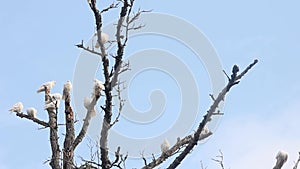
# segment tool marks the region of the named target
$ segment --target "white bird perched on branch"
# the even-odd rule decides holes
[[[161,145],[161,149],[162,153],[166,153],[166,151],[168,151],[170,147],[170,145],[167,139],[164,139],[163,143]]]
[[[15,103],[11,109],[9,109],[10,112],[14,112],[18,113],[22,112],[23,108],[23,103],[22,102],[18,102],[16,103]]]
[[[104,44],[107,42],[108,42],[109,38],[109,35],[103,32],[101,32],[101,43]],[[99,48],[100,46],[98,42],[98,41],[97,39],[95,46],[95,48]],[[97,37],[97,31],[94,36]]]
[[[52,88],[56,83],[56,81],[51,81],[47,82],[41,85],[41,87],[37,90],[37,94],[38,93],[45,91],[45,89],[47,89],[51,90]]]
[[[279,151],[276,157],[277,161],[276,164],[273,169],[281,169],[284,164],[287,160],[288,158],[288,154],[287,153],[283,151]]]
[[[208,127],[207,126],[206,124],[201,132],[201,134],[204,134],[202,135],[207,134],[210,132],[210,131]]]
[[[94,96],[100,95],[100,92],[103,90],[105,90],[105,85],[104,87],[103,82],[97,79],[95,79],[94,82],[94,89],[93,96]]]
[[[69,94],[70,96],[70,92],[72,88],[72,83],[68,80],[64,85],[63,93],[62,100],[65,100],[66,99]]]
[[[50,99],[49,101],[45,103],[45,107],[44,108],[45,110],[50,109],[55,109],[59,107],[61,98],[62,98],[62,95],[59,93],[53,93],[55,94],[50,94]]]
[[[50,94],[51,98],[57,101],[61,100],[62,99],[62,95],[59,93],[53,93],[55,94]]]
[[[35,108],[31,107],[29,109],[28,107],[26,111],[28,115],[34,118],[36,118],[37,110]]]
[[[85,97],[84,100],[84,106],[87,110],[91,112],[91,116],[94,117],[96,116],[96,112],[95,107],[91,105],[91,103],[92,99],[89,97]]]
[[[210,131],[208,127],[207,126],[206,124],[200,134],[199,138],[200,140],[204,138],[204,137],[210,133]]]

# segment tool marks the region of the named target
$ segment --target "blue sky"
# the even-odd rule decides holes
[[[160,12],[177,16],[191,23],[204,33],[214,46],[218,53],[224,69],[229,71],[233,64],[237,64],[242,68],[249,64],[255,58],[259,59],[259,63],[227,96],[224,110],[225,114],[213,136],[206,142],[197,147],[180,168],[200,168],[200,160],[211,169],[219,168],[211,159],[218,154],[220,148],[225,155],[225,166],[232,168],[271,168],[275,162],[275,156],[279,149],[289,152],[289,159],[285,168],[291,168],[298,155],[300,134],[298,128],[300,101],[299,55],[300,37],[299,10],[300,2],[294,0],[282,1],[258,0],[242,2],[235,0],[231,0],[224,2],[212,1],[208,2],[200,1],[178,1],[166,0],[164,1],[137,1],[136,6],[145,9],[152,9],[156,12]],[[0,65],[1,79],[0,90],[1,102],[0,107],[1,113],[0,124],[0,165],[0,169],[27,168],[50,168],[42,163],[50,157],[50,151],[48,141],[48,132],[44,130],[37,130],[38,126],[26,120],[17,118],[7,111],[16,101],[23,101],[26,107],[34,106],[40,111],[38,116],[42,119],[46,119],[46,114],[43,110],[43,96],[35,92],[42,82],[54,79],[58,82],[54,90],[61,91],[63,83],[67,80],[72,79],[80,51],[74,45],[83,39],[88,41],[94,30],[94,22],[92,14],[85,0],[81,1],[44,1],[29,0],[16,3],[12,1],[4,1],[0,7],[1,39],[0,45],[2,52]],[[200,108],[204,113],[209,104],[208,90],[200,96],[204,103]],[[143,42],[142,37],[134,39],[129,43],[128,52],[130,53],[135,46],[130,46]],[[105,14],[104,24],[111,22],[117,14]],[[86,154],[86,143],[80,146],[78,151]],[[133,161],[131,165],[140,165],[142,161]],[[140,109],[146,109],[141,102]]]

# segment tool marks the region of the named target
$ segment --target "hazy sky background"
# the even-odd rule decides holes
[[[242,68],[252,62],[255,58],[259,59],[259,63],[227,96],[225,106],[225,114],[213,136],[206,142],[197,147],[188,157],[179,168],[200,168],[200,160],[210,169],[221,168],[210,159],[215,157],[221,149],[225,156],[225,164],[228,169],[273,168],[276,154],[280,149],[289,152],[289,159],[284,168],[292,168],[300,150],[299,139],[300,81],[299,74],[300,26],[299,22],[300,10],[300,2],[295,0],[279,1],[264,0],[244,1],[230,0],[225,2],[183,1],[166,0],[162,1],[144,1],[138,0],[135,6],[177,16],[193,24],[207,36],[215,47],[218,53],[224,69],[230,71],[232,65],[237,64]],[[48,164],[43,164],[50,156],[50,150],[47,130],[37,130],[39,126],[24,119],[16,118],[14,114],[10,114],[8,110],[15,102],[23,101],[26,107],[34,106],[39,110],[38,117],[46,120],[46,114],[43,110],[43,94],[36,94],[36,89],[44,82],[53,79],[57,81],[56,91],[62,91],[62,86],[65,81],[73,78],[73,74],[80,51],[74,45],[83,39],[87,41],[94,31],[94,19],[85,0],[67,1],[43,1],[29,0],[27,1],[3,1],[0,7],[1,38],[0,47],[2,51],[0,66],[1,77],[0,90],[1,102],[0,107],[1,113],[0,124],[0,169],[7,169],[21,168],[25,169],[40,168],[49,168]],[[113,20],[117,13],[113,14],[104,14],[104,25]],[[81,144],[78,152],[87,151],[87,144]],[[204,105],[201,113],[205,112],[209,105]],[[143,160],[133,162],[139,167]],[[209,96],[201,98],[209,102]]]

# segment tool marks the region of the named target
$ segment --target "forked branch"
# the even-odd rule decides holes
[[[222,169],[225,169],[224,164],[224,156],[221,150],[219,151],[220,155],[216,156],[216,158],[212,158],[212,160],[218,163]]]

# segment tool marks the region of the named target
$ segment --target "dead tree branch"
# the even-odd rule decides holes
[[[199,125],[197,130],[194,135],[193,140],[192,139],[189,143],[176,159],[172,162],[168,168],[168,169],[172,169],[176,168],[191,151],[197,144],[199,140],[199,137],[201,132],[205,126],[210,120],[217,108],[221,101],[224,101],[225,97],[225,96],[234,85],[238,84],[240,79],[258,62],[258,60],[254,60],[254,62],[247,67],[241,74],[237,74],[239,70],[238,66],[236,65],[233,66],[232,73],[231,77],[228,82],[224,89],[220,92],[218,96],[213,103],[207,112],[206,116],[205,114],[203,118],[203,119]]]
[[[96,24],[97,34],[98,39],[97,40],[100,46],[103,68],[103,72],[105,80],[105,95],[106,97],[105,106],[102,107],[105,113],[101,133],[100,144],[101,154],[102,168],[108,168],[112,165],[108,157],[108,149],[107,145],[108,131],[111,125],[112,111],[112,91],[115,81],[111,81],[111,74],[109,71],[109,60],[107,56],[106,50],[101,40],[101,33],[102,23],[101,12],[97,9],[95,0],[91,0],[90,7],[94,14]],[[118,48],[117,55],[115,58],[114,70],[114,74],[118,74],[121,66],[125,43],[121,43],[121,29],[123,22],[125,18],[128,14],[128,8],[130,11],[133,5],[133,0],[130,5],[127,0],[123,0],[123,6],[122,6],[118,23],[116,36],[117,38]],[[111,5],[110,7],[103,10],[103,11],[107,11],[112,8],[116,7],[115,5]],[[116,80],[119,78],[117,76],[113,78]]]
[[[116,152],[115,153],[115,159],[111,166],[119,167],[120,169],[120,163],[121,165],[120,160],[120,155],[121,157],[120,150],[122,148],[118,147]]]
[[[109,60],[107,56],[106,50],[103,43],[102,44],[101,35],[102,21],[101,12],[97,9],[95,0],[91,0],[90,7],[93,12],[95,19],[96,26],[97,32],[97,42],[99,42],[102,59],[103,68],[103,72],[105,80],[105,85],[104,83],[105,89],[105,94],[106,98],[104,110],[105,113],[102,126],[100,141],[101,158],[102,164],[102,169],[106,169],[110,168],[111,161],[109,160],[107,143],[108,136],[108,132],[109,126],[111,122],[112,110],[112,93],[111,95],[112,89],[110,79],[109,64]]]
[[[58,128],[57,119],[58,109],[56,105],[56,109],[50,108],[47,109],[48,114],[49,118],[50,134],[50,142],[52,153],[52,157],[50,162],[50,166],[54,169],[61,169],[60,162],[60,149],[58,141]],[[50,89],[46,88],[45,93],[45,103],[53,102],[52,101],[50,94]]]
[[[237,75],[238,71],[238,67],[235,65],[233,68],[233,70],[231,78],[228,83],[222,91],[218,96],[217,98],[213,98],[213,104],[207,112],[207,113],[204,117],[197,130],[195,133],[187,136],[183,139],[182,140],[178,140],[176,144],[172,147],[165,153],[164,153],[159,157],[143,167],[143,169],[148,169],[153,168],[159,165],[165,161],[168,158],[172,156],[182,148],[186,145],[187,145],[184,150],[172,163],[168,168],[171,169],[176,168],[197,143],[198,141],[206,138],[210,136],[212,133],[210,132],[206,135],[201,135],[201,133],[204,127],[210,120],[213,115],[219,115],[219,113],[215,113],[218,106],[221,101],[223,101],[226,94],[233,85],[238,84],[238,80],[246,74],[245,72],[248,72],[257,62],[257,60],[256,60],[251,64],[239,75]]]
[[[122,84],[118,83],[116,91],[117,91],[117,95],[119,103],[118,114],[114,121],[111,123],[110,127],[113,127],[118,121],[119,123],[119,119],[124,105],[125,100],[123,99],[122,99],[121,95],[122,89],[123,91],[125,87],[121,88],[120,85]]]
[[[162,153],[158,158],[154,158],[153,156],[152,163],[151,161],[148,165],[146,160],[143,156],[142,158],[145,164],[145,166],[141,168],[144,169],[151,169],[161,164],[170,157],[179,152],[184,146],[190,143],[194,136],[194,134],[191,134],[181,139],[179,138],[177,139],[177,143],[170,148],[169,150],[164,153]],[[213,134],[210,132],[205,134],[204,134],[199,137],[199,140],[203,140],[207,138]]]
[[[76,45],[75,46],[86,51],[91,53],[102,57],[102,53],[100,53],[94,50],[95,49],[91,49],[88,47],[84,46],[84,44],[82,40],[81,43]]]
[[[93,161],[86,160],[82,158],[80,159],[84,162],[86,163],[82,165],[77,169],[98,169],[96,168],[101,167],[101,165]],[[93,167],[96,166],[98,167]]]
[[[109,11],[111,9],[118,8],[120,3],[114,4],[116,3],[112,3],[110,6],[100,11],[102,12],[99,13],[103,13]]]
[[[143,13],[148,12],[150,11],[139,10],[135,15],[134,13],[132,17],[131,15],[132,11],[134,2],[134,0],[132,0],[129,4],[128,0],[124,0],[122,9],[121,10],[119,19],[116,28],[116,37],[118,49],[117,48],[117,53],[115,57],[114,71],[112,75],[110,76],[113,76],[112,81],[112,87],[114,87],[117,83],[119,75],[124,71],[121,71],[122,64],[122,60],[124,53],[124,49],[127,43],[129,35],[129,31],[134,30],[140,29],[144,27],[144,25],[135,26],[134,22],[139,19],[139,16]],[[122,32],[126,32],[123,35]],[[124,28],[125,30],[121,29]]]
[[[224,156],[221,150],[219,150],[220,155],[219,155],[215,157],[219,159],[213,159],[215,158],[211,159],[216,162],[220,165],[222,169],[225,169],[224,164]]]
[[[87,113],[85,118],[84,121],[83,125],[78,135],[75,139],[72,145],[72,147],[75,151],[75,149],[78,145],[82,141],[85,136],[88,129],[93,112],[98,100],[99,100],[100,96],[100,92],[99,94],[94,96],[90,104],[90,109],[87,110]]]
[[[17,116],[21,118],[25,118],[34,122],[45,127],[46,128],[50,127],[48,123],[33,117],[23,113],[16,113]]]
[[[74,150],[73,145],[74,140],[75,136],[74,125],[74,113],[71,106],[71,98],[70,93],[68,93],[65,99],[65,111],[66,133],[64,142],[63,157],[63,168],[66,169],[72,169],[73,167]]]
[[[117,54],[115,57],[114,72],[114,76],[112,80],[112,87],[114,87],[117,82],[118,78],[118,74],[120,70],[121,65],[124,52],[124,47],[126,44],[126,40],[125,43],[122,43],[122,39],[123,35],[121,35],[122,30],[122,26],[125,19],[127,15],[128,9],[133,7],[129,5],[128,0],[124,0],[123,5],[123,6],[121,9],[121,10],[119,18],[116,29],[116,37],[118,49],[117,50]]]
[[[201,169],[207,169],[207,165],[205,168],[202,161],[200,161],[201,165]]]

